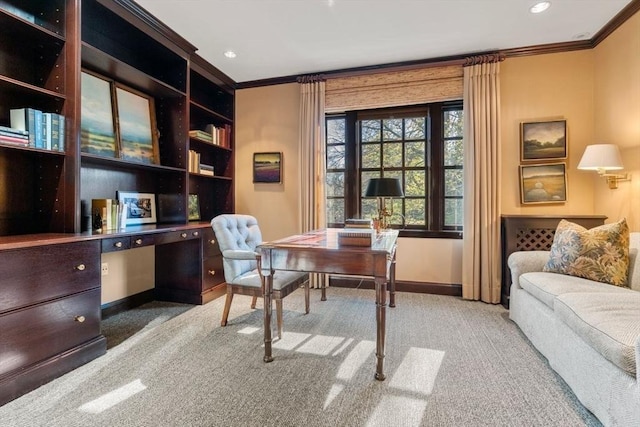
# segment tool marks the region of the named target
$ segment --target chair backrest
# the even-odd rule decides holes
[[[250,215],[234,214],[224,214],[215,217],[210,221],[223,256],[223,265],[225,278],[226,282],[231,283],[239,276],[256,268],[258,263],[254,260],[242,260],[230,259],[224,256],[226,251],[255,251],[256,247],[262,242],[262,236],[256,218]]]

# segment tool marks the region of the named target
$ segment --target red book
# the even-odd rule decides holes
[[[4,135],[0,135],[0,142],[5,143],[19,144],[20,145],[28,146],[29,141],[26,139],[17,137],[13,137]]]

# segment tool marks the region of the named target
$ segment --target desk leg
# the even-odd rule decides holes
[[[384,368],[384,358],[386,327],[386,277],[379,278],[375,278],[376,302],[377,339],[377,346],[376,350],[377,364],[376,368],[375,379],[382,381],[385,379]]]
[[[263,360],[267,363],[273,361],[272,350],[272,334],[271,327],[272,305],[273,273],[263,278],[264,300],[264,340],[265,352]]]
[[[396,279],[396,260],[395,253],[390,266],[390,273],[389,296],[389,307],[395,307],[395,301]]]

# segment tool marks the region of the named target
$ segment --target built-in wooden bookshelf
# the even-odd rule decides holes
[[[186,224],[188,194],[198,194],[202,220],[208,221],[217,214],[233,212],[233,150],[234,82],[195,53],[196,48],[130,0],[0,0],[0,126],[10,126],[9,113],[11,109],[27,107],[60,114],[66,118],[65,153],[0,143],[0,172],[4,178],[0,191],[0,236],[43,233],[47,232],[80,233],[91,229],[91,199],[115,198],[117,191],[134,191],[167,196],[176,203],[171,220]],[[141,164],[82,152],[79,145],[82,98],[80,76],[83,71],[94,73],[150,96],[154,100],[158,140],[159,161],[155,164]],[[208,125],[228,128],[228,144],[212,145],[189,137],[189,129],[205,130]],[[189,149],[199,151],[202,162],[213,167],[215,176],[188,172]]]

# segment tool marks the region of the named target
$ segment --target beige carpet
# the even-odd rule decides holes
[[[601,425],[586,411],[509,319],[505,308],[444,296],[398,293],[396,308],[387,310],[387,345],[384,382],[375,381],[375,308],[373,291],[330,288],[327,302],[319,302],[319,293],[312,292],[311,314],[303,315],[303,292],[299,291],[285,298],[285,336],[274,344],[274,363],[262,363],[262,309],[250,310],[250,298],[236,296],[227,328],[218,327],[223,303],[221,298],[204,306],[152,303],[102,322],[110,347],[106,355],[0,408],[1,426],[306,426],[597,426]]]

